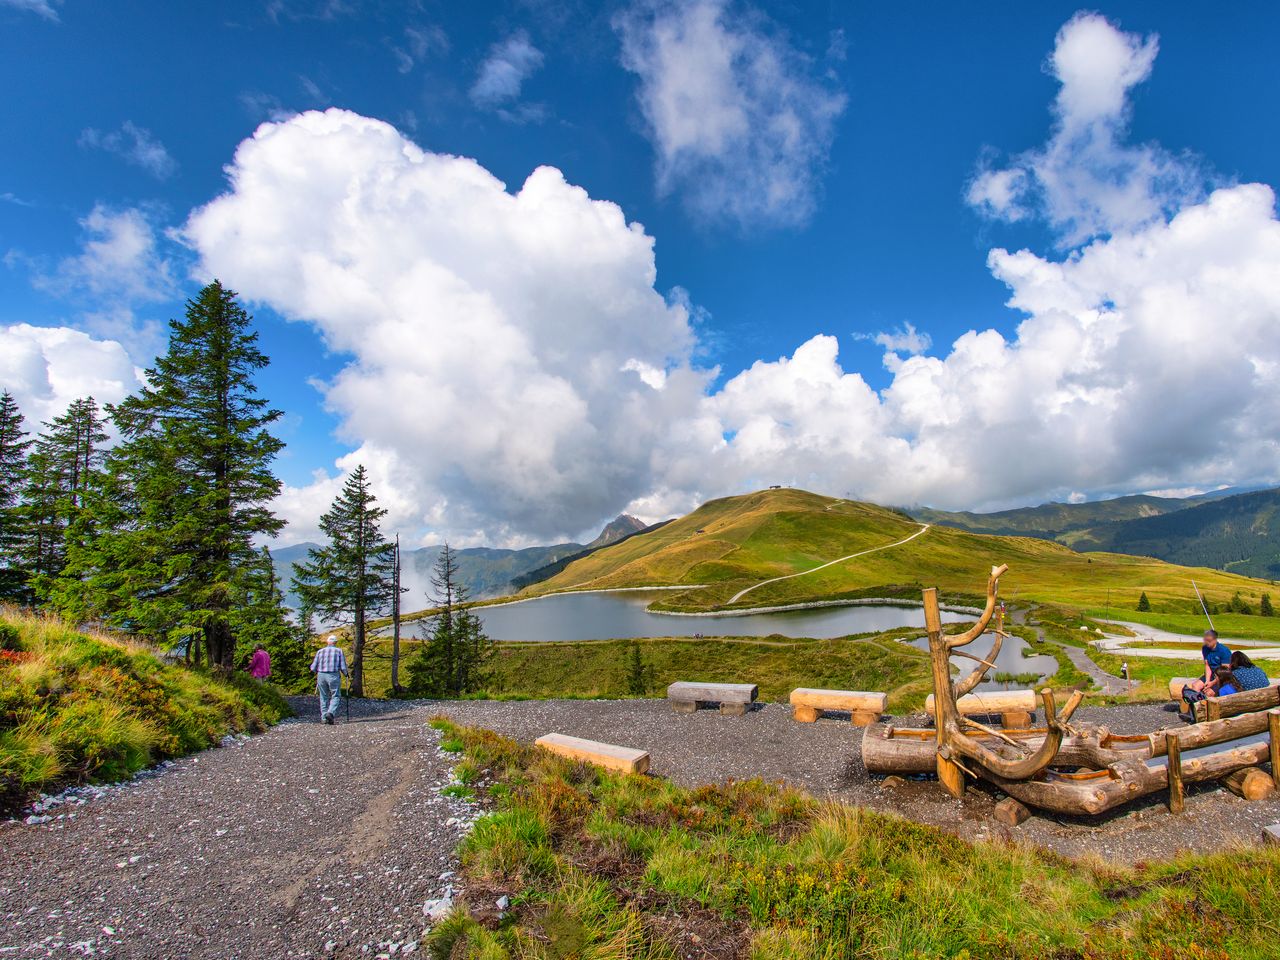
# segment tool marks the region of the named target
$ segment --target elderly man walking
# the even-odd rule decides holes
[[[349,673],[344,652],[337,644],[337,636],[331,634],[326,639],[326,645],[317,651],[310,666],[310,670],[316,674],[321,716],[324,723],[332,725],[340,703],[341,691],[341,677]]]

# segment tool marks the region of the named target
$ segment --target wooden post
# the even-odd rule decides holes
[[[1273,783],[1280,790],[1280,708],[1268,710],[1269,750],[1269,758]]]
[[[965,787],[964,771],[950,757],[950,750],[943,750],[948,726],[957,723],[954,690],[950,673],[950,656],[942,630],[942,624],[936,587],[923,590],[923,603],[926,629],[929,637],[936,708],[935,721],[939,750],[936,756],[936,770],[939,781],[952,797],[962,798]]]
[[[1184,807],[1184,799],[1180,752],[1180,746],[1176,732],[1170,731],[1166,733],[1166,746],[1169,798],[1168,804],[1171,814],[1182,814]]]

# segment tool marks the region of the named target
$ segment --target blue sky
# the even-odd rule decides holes
[[[49,345],[0,367],[31,416],[39,420],[82,386],[122,381],[105,340],[143,367],[158,343],[155,325],[178,311],[211,269],[250,298],[272,366],[261,386],[285,414],[288,449],[278,466],[292,492],[282,505],[301,535],[354,455],[373,464],[395,520],[423,539],[520,542],[577,534],[625,507],[655,517],[768,479],[895,502],[993,508],[1049,498],[1277,480],[1274,429],[1262,417],[1269,358],[1253,347],[1276,316],[1247,264],[1268,263],[1275,211],[1259,229],[1258,246],[1214,272],[1214,305],[1184,300],[1170,322],[1193,344],[1213,307],[1257,303],[1232,349],[1212,368],[1162,364],[1157,372],[1139,338],[1116,354],[1116,337],[1087,349],[1113,351],[1085,369],[1044,371],[1019,351],[1018,323],[1131,299],[1117,330],[1157,322],[1135,319],[1165,285],[1164,267],[1141,289],[1030,289],[1038,281],[990,251],[1027,249],[1043,266],[1071,262],[1091,243],[1101,257],[1143,234],[1148,245],[1215,190],[1280,182],[1280,9],[1266,5],[1110,4],[1079,30],[1079,75],[1065,84],[1050,59],[1079,8],[1071,4],[470,3],[275,0],[220,5],[0,0],[0,79],[11,96],[0,114],[0,325],[85,330],[94,343]],[[527,361],[450,380],[437,368],[412,370],[425,395],[405,396],[395,364],[362,352],[360,320],[319,305],[228,249],[235,231],[194,237],[191,217],[217,197],[228,217],[266,216],[273,198],[229,188],[224,168],[263,122],[286,124],[299,111],[337,109],[386,123],[428,153],[470,158],[516,193],[537,166],[555,167],[593,200],[619,206],[653,240],[652,300],[638,315],[555,299],[557,311],[582,308],[599,346],[566,359],[585,338],[558,345],[555,317],[523,313],[531,295],[495,275],[512,248],[494,249],[495,266],[453,272],[509,309],[496,337],[510,335],[538,360],[537,375],[564,389],[545,414],[530,413],[550,453],[509,452],[531,433],[517,412],[538,402],[513,396],[471,424],[457,396],[521,374]],[[469,437],[494,427],[494,441],[464,456],[448,450],[448,428],[400,440],[369,425],[378,418],[361,404],[383,387],[394,403],[447,408],[431,399],[436,382],[459,406]],[[981,432],[947,419],[967,376],[999,378],[1045,407],[1032,417],[994,417]],[[1081,141],[1054,140],[1069,82],[1089,96],[1096,76],[1124,101]],[[663,372],[661,395],[630,401],[557,365],[581,369],[618,359]],[[431,350],[473,319],[423,295],[420,309],[433,317],[388,350]],[[964,366],[951,344],[968,331],[995,331],[1012,352]],[[483,260],[465,204],[405,264],[428,259],[454,226]],[[1250,369],[1259,389],[1197,399],[1202,377],[1238,379],[1232,359]],[[981,174],[1002,171],[1026,186],[1017,202],[971,192]],[[1138,205],[1069,185],[1090,170]],[[607,268],[633,301],[637,275],[632,253]],[[609,347],[616,324],[658,330],[647,340]],[[816,337],[834,338],[839,360],[796,352]],[[1063,462],[1045,462],[1028,437],[1049,432]],[[911,327],[928,338],[894,341],[892,354],[874,336]],[[587,430],[603,465],[564,437]],[[1186,389],[1187,408],[1171,411],[1153,400]],[[352,155],[347,131],[324,131],[339,155]],[[1231,454],[1231,442],[1248,435],[1258,450],[1247,458]],[[339,374],[359,368],[362,382],[338,396]],[[935,483],[918,482],[934,460],[952,461]],[[1203,330],[1208,353],[1220,352],[1221,323]],[[902,365],[933,357],[941,364],[926,375]],[[596,235],[558,236],[569,253]],[[557,410],[582,408],[555,433]],[[406,231],[420,227],[420,212],[404,211]],[[949,443],[963,444],[966,462],[957,468]]]

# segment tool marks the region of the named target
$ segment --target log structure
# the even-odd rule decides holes
[[[924,610],[934,688],[929,711],[935,715],[934,729],[914,729],[878,724],[865,731],[862,746],[864,766],[871,773],[907,775],[934,774],[952,796],[962,796],[967,776],[984,779],[1028,807],[1069,815],[1097,815],[1144,795],[1168,790],[1170,810],[1181,811],[1186,784],[1229,778],[1227,787],[1255,794],[1265,787],[1280,787],[1280,688],[1250,691],[1209,701],[1214,707],[1196,711],[1201,723],[1136,735],[1116,734],[1101,725],[1070,724],[1083,695],[1077,689],[1059,711],[1052,689],[1042,689],[1037,696],[1045,714],[1043,726],[1021,729],[991,727],[972,718],[980,712],[989,713],[999,694],[983,694],[986,709],[976,710],[966,698],[991,668],[1005,634],[1002,616],[996,620],[995,643],[987,660],[971,656],[961,650],[985,631],[997,612],[999,580],[1007,567],[993,567],[987,586],[987,601],[977,623],[959,636],[943,634],[936,590],[924,590]],[[949,660],[955,655],[971,657],[978,665],[960,681],[952,680]],[[1253,769],[1271,761],[1271,777]],[[1029,691],[1010,692],[1024,698]]]

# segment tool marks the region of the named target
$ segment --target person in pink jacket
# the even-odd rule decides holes
[[[265,680],[270,676],[271,670],[270,657],[264,646],[259,643],[252,654],[249,665],[249,674],[259,680]]]

